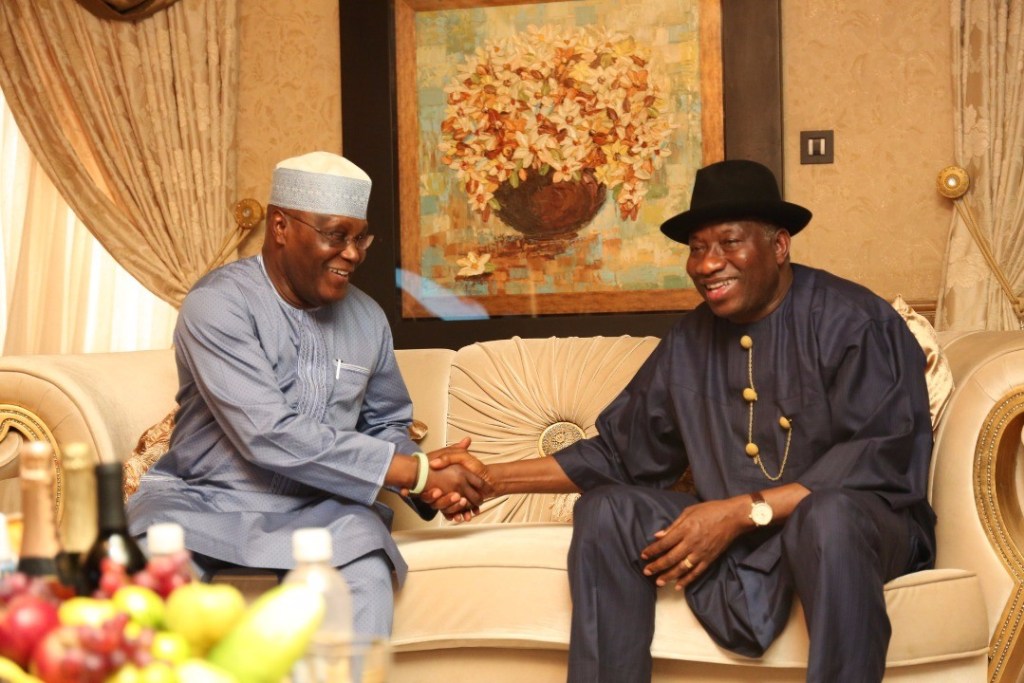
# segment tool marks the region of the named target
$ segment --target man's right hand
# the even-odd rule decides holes
[[[487,467],[464,448],[449,447],[431,452],[428,456],[432,471],[443,472],[453,468],[464,469],[479,478],[485,485],[481,491],[485,500],[494,496],[494,488]],[[479,510],[479,503],[470,505],[465,501],[457,501],[452,496],[447,496],[438,488],[431,489],[428,479],[428,485],[421,497],[422,500],[441,512],[448,520],[459,522],[469,521]],[[457,445],[464,443],[468,448],[468,437]]]

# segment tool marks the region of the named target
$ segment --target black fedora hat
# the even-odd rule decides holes
[[[668,238],[687,244],[690,233],[696,228],[713,223],[748,219],[761,220],[786,229],[792,234],[799,232],[811,220],[812,212],[801,206],[783,201],[775,178],[771,170],[757,162],[746,160],[727,160],[711,164],[697,171],[689,209],[665,221],[660,229]]]

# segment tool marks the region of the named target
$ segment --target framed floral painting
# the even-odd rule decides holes
[[[730,155],[730,129],[743,113],[729,104],[738,101],[736,63],[766,61],[756,38],[729,48],[730,36],[743,36],[738,0],[397,0],[377,3],[341,0],[344,152],[374,177],[371,222],[382,179],[391,205],[378,213],[390,226],[398,301],[391,321],[457,321],[660,314],[693,308],[700,301],[685,272],[686,249],[661,235],[659,224],[687,207],[695,169]],[[781,143],[771,129],[778,95],[761,104],[764,130],[732,135],[746,151],[736,155],[766,160]],[[751,16],[749,37],[767,31],[777,52],[777,34]],[[744,0],[747,7],[776,4],[765,0]],[[758,152],[758,136],[768,141]]]

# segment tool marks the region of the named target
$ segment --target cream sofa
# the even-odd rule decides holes
[[[885,589],[893,627],[887,681],[1018,681],[1024,668],[1024,645],[1017,646],[1024,630],[1024,517],[1021,500],[1021,429],[1024,424],[1024,332],[975,332],[940,337],[957,386],[937,427],[931,491],[938,518],[938,568],[894,580]],[[460,680],[535,682],[564,680],[570,609],[564,561],[571,534],[571,496],[521,495],[490,501],[472,524],[424,523],[400,504],[394,529],[410,568],[409,579],[397,598],[392,682]],[[427,451],[466,435],[473,437],[473,449],[485,462],[542,456],[594,429],[594,419],[654,348],[655,338],[611,338],[511,339],[470,345],[459,350],[431,349],[398,351],[398,360],[413,397],[416,417],[429,427],[422,445]],[[0,358],[0,479],[0,509],[17,510],[15,455],[22,438],[43,438],[59,445],[78,439],[93,444],[101,460],[125,459],[142,433],[172,410],[176,379],[172,351]],[[788,628],[760,660],[749,660],[721,650],[704,634],[678,593],[666,590],[659,599],[654,649],[656,681],[802,681],[808,641],[799,604],[794,606]]]

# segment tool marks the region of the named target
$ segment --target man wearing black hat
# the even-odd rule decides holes
[[[795,591],[804,607],[810,642],[807,681],[881,681],[890,631],[882,585],[897,576],[931,566],[934,559],[934,515],[925,497],[932,444],[924,355],[902,319],[889,304],[859,285],[790,261],[790,239],[810,222],[810,211],[782,200],[772,172],[754,161],[729,160],[698,170],[689,210],[663,223],[664,234],[691,247],[686,270],[706,303],[680,319],[627,386],[598,418],[599,435],[571,446],[549,458],[476,468],[495,487],[495,493],[584,491],[574,510],[574,532],[568,560],[573,609],[568,680],[594,682],[649,681],[657,587],[685,589],[688,603],[711,637],[721,646],[753,658],[762,654],[786,624]],[[677,492],[671,488],[689,466],[696,493]]]

